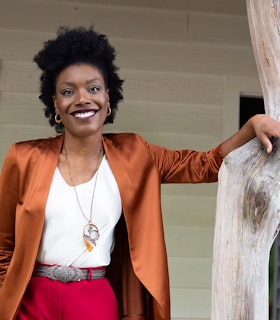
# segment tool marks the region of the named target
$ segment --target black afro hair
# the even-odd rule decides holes
[[[98,68],[104,77],[105,83],[109,91],[110,106],[112,111],[110,117],[109,115],[104,123],[113,123],[119,102],[123,99],[122,90],[123,79],[122,81],[117,74],[118,68],[114,65],[115,55],[115,50],[110,44],[106,36],[98,33],[91,26],[88,30],[84,27],[79,27],[71,29],[67,27],[59,27],[56,39],[45,42],[42,50],[35,55],[34,60],[42,71],[40,78],[41,82],[39,99],[45,104],[45,115],[49,120],[50,125],[54,127],[59,134],[65,130],[62,124],[57,124],[54,119],[55,115],[55,110],[52,97],[55,93],[55,85],[56,79],[60,72],[64,70],[68,66],[79,63],[88,63]]]

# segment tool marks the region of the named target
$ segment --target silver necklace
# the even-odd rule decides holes
[[[96,241],[98,240],[100,236],[98,227],[92,222],[93,204],[95,192],[98,176],[99,167],[100,163],[99,164],[96,171],[95,176],[95,181],[91,200],[90,211],[90,217],[88,218],[84,212],[82,208],[74,182],[72,176],[70,166],[68,159],[68,155],[65,146],[64,147],[66,160],[70,179],[73,187],[78,205],[81,212],[83,216],[87,221],[87,224],[84,226],[83,231],[83,235],[82,235],[86,248],[89,252],[93,250],[93,249],[96,245]],[[101,146],[101,148],[99,152],[99,154],[103,154],[103,146]]]

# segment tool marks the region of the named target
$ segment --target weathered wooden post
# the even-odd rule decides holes
[[[268,269],[270,249],[279,230],[280,216],[280,140],[274,141],[274,151],[268,155],[262,147],[258,140],[254,139],[244,146],[234,151],[225,159],[220,171],[219,176],[213,262],[212,287],[212,320],[268,320]],[[280,0],[247,0],[247,11],[253,47],[262,87],[266,113],[278,120],[280,115]]]

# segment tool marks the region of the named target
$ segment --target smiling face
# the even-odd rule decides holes
[[[63,70],[58,76],[56,80],[55,94],[53,98],[56,113],[60,116],[65,129],[65,135],[71,135],[74,137],[87,137],[96,134],[102,134],[102,129],[107,116],[109,104],[109,96],[103,76],[97,67],[83,63],[79,64],[71,65]]]

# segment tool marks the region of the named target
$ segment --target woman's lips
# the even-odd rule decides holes
[[[76,111],[72,113],[72,117],[73,116],[78,119],[83,119],[91,117],[95,115],[96,113],[96,111],[94,110],[82,110],[84,111],[79,110],[81,111]]]

